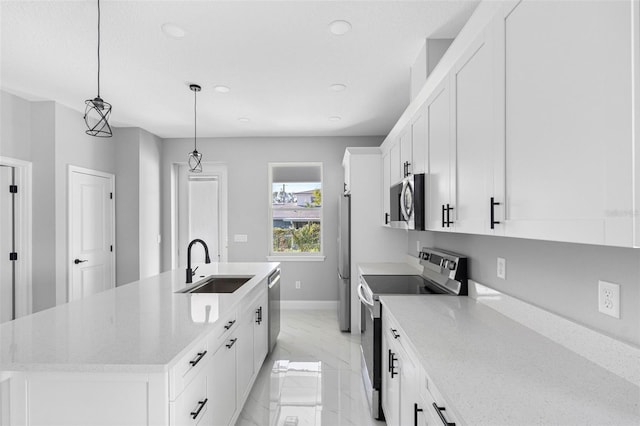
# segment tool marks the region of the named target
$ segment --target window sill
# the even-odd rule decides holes
[[[276,255],[267,256],[267,261],[286,262],[321,262],[325,261],[326,256],[320,255],[302,255],[298,256]]]

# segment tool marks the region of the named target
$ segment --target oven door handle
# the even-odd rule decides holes
[[[373,301],[369,301],[365,296],[363,292],[364,290],[363,284],[361,283],[359,283],[357,290],[358,296],[359,298],[362,302],[363,303],[369,306],[373,307],[374,305]]]

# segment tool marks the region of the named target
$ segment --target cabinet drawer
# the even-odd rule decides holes
[[[200,424],[205,425],[211,424],[210,418],[211,418],[209,395],[208,394],[208,376],[206,368],[195,376],[191,382],[187,385],[182,393],[175,401],[170,403],[170,422],[172,426],[192,426]]]
[[[453,409],[450,404],[446,404],[440,393],[435,386],[426,372],[423,370],[420,374],[420,385],[419,392],[420,400],[426,405],[423,407],[426,420],[427,419],[432,419],[433,424],[442,425],[444,421],[458,425],[463,424],[452,411]]]
[[[237,309],[235,309],[225,317],[224,317],[217,321],[213,328],[213,331],[208,335],[209,347],[214,353],[220,345],[227,339],[230,337],[237,327],[238,323]]]
[[[170,400],[173,401],[181,394],[190,381],[202,371],[204,365],[208,362],[212,355],[206,339],[201,339],[203,340],[196,345],[172,367],[169,373],[170,387]]]

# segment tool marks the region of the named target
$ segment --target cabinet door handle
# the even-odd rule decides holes
[[[407,175],[407,164],[406,160],[403,164],[403,177],[406,177]]]
[[[228,330],[235,324],[236,320],[231,320],[233,321],[229,321],[224,327],[227,331]]]
[[[392,353],[390,349],[388,351],[388,372],[391,372],[391,359]]]
[[[395,363],[397,360],[397,358],[394,353],[391,352],[390,355],[391,355],[390,364],[390,368],[391,378],[398,374],[395,370]]]
[[[454,208],[455,207],[451,207],[448,203],[446,206],[447,215],[446,224],[447,227],[451,227],[449,226],[454,223],[454,222],[450,220],[450,213]]]
[[[385,217],[384,222],[385,224],[389,224],[389,213],[385,213]]]
[[[400,336],[400,334],[398,334],[396,329],[390,329],[392,334],[395,339],[398,339]]]
[[[233,340],[232,338],[228,344],[226,344],[227,349],[228,348],[230,348],[236,343],[237,339],[238,338],[233,338]]]
[[[411,164],[408,160],[406,163],[406,176],[409,176],[411,174],[410,169]]]
[[[192,367],[198,364],[206,354],[208,352],[205,350],[202,352],[197,353],[197,357],[190,361],[189,362],[189,363]]]
[[[440,419],[443,423],[446,426],[455,426],[455,422],[448,422],[444,416],[442,412],[447,410],[446,409],[445,407],[439,407],[435,402],[432,404],[438,415]]]
[[[445,225],[445,206],[443,203],[442,208],[442,226],[444,229]]]
[[[418,426],[418,414],[419,412],[423,412],[423,409],[419,408],[417,403],[414,403],[414,426]]]
[[[255,311],[256,315],[256,320],[254,321],[258,324],[261,324],[262,320],[262,308],[261,306]]]
[[[204,407],[207,403],[208,402],[208,398],[203,399],[205,400],[199,401],[198,402],[198,406],[196,410],[191,412],[190,414],[194,420],[196,419]]]
[[[495,224],[500,224],[501,222],[495,220],[495,216],[494,207],[501,204],[502,203],[496,202],[494,201],[494,197],[490,197],[490,228],[493,229]]]

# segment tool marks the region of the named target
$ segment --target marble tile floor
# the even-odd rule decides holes
[[[266,359],[235,426],[381,426],[386,424],[371,418],[360,374],[360,355],[359,338],[339,331],[336,312],[332,310],[282,310],[281,329],[278,342],[273,352]]]

